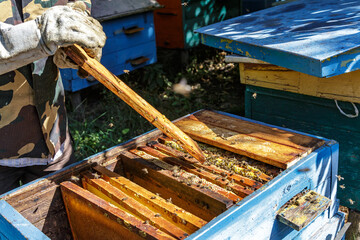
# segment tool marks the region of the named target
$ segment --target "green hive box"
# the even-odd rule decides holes
[[[241,15],[241,0],[212,1],[207,0],[187,1],[182,0],[183,4],[188,1],[187,6],[183,6],[183,22],[184,32],[185,48],[190,48],[199,45],[200,41],[200,37],[198,33],[194,33],[194,30],[200,27],[208,25],[214,23],[218,22]]]
[[[321,136],[338,141],[340,146],[339,155],[339,175],[345,179],[339,182],[338,196],[342,205],[360,210],[360,117],[354,118],[348,118],[340,113],[335,104],[334,100],[320,98],[282,91],[264,88],[247,85],[245,96],[245,116],[252,119],[316,135]],[[339,102],[337,103],[345,113],[354,113],[354,108],[349,102]],[[340,188],[342,184],[346,188]],[[359,108],[359,103],[355,105]],[[353,199],[353,204],[350,203]]]

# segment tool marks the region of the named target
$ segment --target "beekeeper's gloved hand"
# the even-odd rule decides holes
[[[99,22],[88,15],[85,9],[85,3],[64,6],[55,6],[47,10],[40,16],[34,20],[19,24],[14,26],[0,22],[0,74],[2,74],[18,68],[34,61],[54,54],[61,47],[68,46],[76,43],[85,48],[94,56],[101,57],[101,48],[105,45],[106,37]],[[76,67],[70,63],[66,58],[64,62],[55,61],[61,67]],[[59,60],[60,56],[55,59]]]
[[[98,21],[91,17],[87,11],[85,3],[77,0],[77,2],[71,3],[66,6],[52,7],[37,19],[37,21],[45,47],[48,48],[50,53],[55,50],[54,63],[60,68],[69,68],[78,69],[78,66],[74,63],[66,55],[62,49],[57,47],[70,46],[68,45],[77,44],[83,47],[90,57],[100,60],[102,53],[102,48],[105,44],[106,38],[101,25]],[[82,71],[79,71],[79,77],[86,77],[86,73]]]

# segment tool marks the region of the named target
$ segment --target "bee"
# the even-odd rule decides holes
[[[93,174],[93,175],[95,179],[98,179],[102,176],[100,175],[96,172],[94,173]]]
[[[123,70],[124,73],[129,74],[130,71],[128,70]]]
[[[149,224],[149,220],[145,220],[143,224]]]
[[[356,202],[352,200],[353,199],[348,199],[350,204],[352,205]]]
[[[255,100],[257,97],[257,93],[256,92],[252,94],[252,96]]]
[[[76,182],[80,181],[80,178],[77,176],[72,175],[70,179],[72,181]]]
[[[344,178],[343,177],[339,175],[334,175],[337,177],[338,181],[344,180]]]
[[[156,199],[156,197],[155,196],[151,196],[150,199]]]
[[[125,197],[120,200],[125,201],[128,199],[128,198],[129,197]]]
[[[178,173],[173,173],[172,176],[175,177],[180,177],[180,174]]]
[[[188,6],[188,2],[185,2],[181,4],[182,6],[187,7]]]
[[[144,168],[142,169],[143,173],[148,174],[148,172],[147,168]]]
[[[310,168],[306,167],[305,168],[299,169],[297,170],[300,172],[309,172],[310,170]]]
[[[161,217],[161,214],[157,213],[156,212],[155,217]]]
[[[170,198],[166,200],[166,202],[171,203],[172,203],[172,198]]]
[[[338,186],[342,189],[345,189],[345,184]]]

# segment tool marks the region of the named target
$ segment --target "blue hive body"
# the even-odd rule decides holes
[[[139,0],[132,2],[123,1],[120,5],[117,1],[94,0],[92,3],[92,16],[100,21],[107,37],[106,43],[103,49],[103,54],[101,62],[109,71],[116,75],[124,74],[124,70],[131,71],[156,62],[157,61],[156,50],[155,33],[153,17],[153,9],[159,7],[156,1],[146,0]],[[61,74],[65,90],[75,92],[88,87],[99,82],[91,81],[77,77],[77,71],[72,69],[62,69]]]
[[[280,66],[319,77],[333,76],[360,69],[360,6],[358,1],[344,0],[331,0],[327,1],[317,0],[297,1],[249,14],[204,27],[197,30],[202,36],[202,43],[211,46],[261,60]]]
[[[187,239],[215,240],[226,239],[258,240],[265,239],[279,240],[284,239],[310,239],[314,240],[335,239],[336,234],[342,226],[344,221],[344,214],[338,211],[339,204],[336,198],[338,158],[338,142],[318,137],[314,138],[325,140],[324,144],[313,151],[282,172],[267,183],[213,219],[197,231],[187,237]],[[63,239],[65,232],[65,227],[60,219],[66,218],[64,207],[56,182],[64,181],[63,179],[77,174],[96,162],[100,162],[110,170],[117,164],[118,154],[130,147],[135,143],[140,143],[147,139],[153,139],[156,134],[155,130],[131,140],[127,143],[111,148],[72,165],[43,179],[25,185],[1,196],[4,201],[0,202],[0,224],[0,239],[9,239],[13,236],[23,236],[16,239],[47,239],[44,233],[48,235],[56,234],[50,239]],[[280,208],[292,198],[304,190],[313,190],[331,200],[331,205],[306,226],[298,231],[280,222],[277,215]],[[290,139],[295,131],[258,122],[229,114],[217,112],[224,115],[254,123],[286,131],[285,135]],[[36,188],[42,189],[34,194]],[[43,231],[37,230],[32,224]],[[24,203],[19,205],[19,200]],[[55,238],[58,234],[61,238]],[[20,223],[22,228],[18,229]]]

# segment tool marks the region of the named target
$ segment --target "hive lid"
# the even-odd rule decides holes
[[[92,0],[92,16],[99,20],[107,20],[119,17],[122,17],[138,13],[149,11],[161,7],[155,0],[135,0],[137,1],[129,0],[122,0],[121,3],[116,0]]]
[[[319,77],[333,76],[360,69],[360,6],[358,1],[348,0],[304,0],[289,3],[231,19],[201,28],[196,31],[202,34],[201,40],[203,44],[264,61],[304,73]]]

